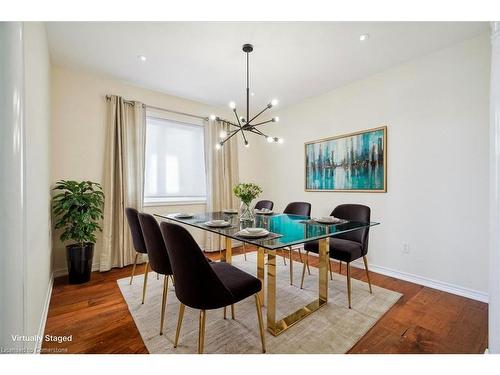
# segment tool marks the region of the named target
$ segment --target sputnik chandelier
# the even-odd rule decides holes
[[[268,143],[283,143],[283,138],[273,137],[265,134],[257,127],[272,122],[278,122],[280,117],[276,116],[266,121],[256,122],[257,118],[266,111],[274,107],[278,104],[278,100],[274,99],[269,102],[264,109],[263,109],[250,119],[250,110],[249,106],[250,102],[249,77],[249,53],[253,51],[253,46],[250,44],[244,44],[242,48],[243,52],[246,53],[246,118],[238,115],[235,102],[233,101],[229,103],[229,107],[233,110],[237,123],[222,119],[214,115],[209,116],[211,120],[215,120],[222,128],[220,135],[221,141],[215,145],[216,149],[220,150],[229,139],[241,132],[245,147],[249,147],[249,143],[245,134],[245,132],[254,134],[265,137]]]

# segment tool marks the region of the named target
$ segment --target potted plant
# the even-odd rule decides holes
[[[62,180],[57,182],[53,190],[59,192],[52,198],[52,208],[56,219],[55,228],[64,230],[60,236],[61,242],[70,241],[74,242],[66,246],[66,253],[69,277],[70,284],[77,284],[84,283],[90,280],[94,247],[96,240],[95,233],[102,230],[100,222],[103,218],[104,195],[100,184],[89,181],[81,181],[83,182]]]
[[[253,210],[251,208],[251,202],[256,198],[262,193],[262,188],[254,183],[240,183],[233,187],[233,192],[237,198],[241,199],[240,216],[240,221],[252,221],[254,218]]]

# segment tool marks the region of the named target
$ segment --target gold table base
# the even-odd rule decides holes
[[[319,239],[319,275],[318,298],[284,318],[276,321],[276,250],[267,250],[268,255],[267,264],[268,268],[267,273],[267,302],[266,306],[267,314],[267,329],[273,336],[277,336],[295,324],[328,303],[328,278],[329,238]],[[264,305],[265,265],[265,249],[259,247],[257,253],[257,276],[261,281],[263,286],[259,294],[260,303]],[[231,264],[232,258],[232,243],[231,238],[226,237],[226,250],[223,260]]]

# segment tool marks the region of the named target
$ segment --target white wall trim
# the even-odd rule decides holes
[[[488,303],[488,293],[479,291],[429,278],[401,271],[396,270],[386,267],[369,264],[370,271],[372,271],[387,276],[392,277],[417,284],[449,293],[472,299],[482,302]],[[356,261],[351,264],[358,268],[364,269],[364,264],[360,261]]]
[[[479,291],[433,279],[382,266],[374,265],[369,263],[369,267],[370,271],[391,277],[410,282],[427,287],[453,294],[483,302],[488,304],[488,293]],[[351,263],[353,267],[364,269],[364,265],[360,259]],[[303,246],[293,246],[294,250]],[[310,253],[309,256],[318,256],[314,253]]]
[[[48,313],[53,287],[54,277],[53,273],[49,281],[44,305],[40,322],[38,332],[38,337],[42,337],[42,340],[36,342],[34,350],[34,354],[40,354],[43,340]]]

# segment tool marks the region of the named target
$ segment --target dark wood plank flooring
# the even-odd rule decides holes
[[[372,284],[402,293],[404,295],[348,353],[483,353],[487,345],[487,304],[371,272]],[[54,284],[45,331],[45,335],[73,335],[73,341],[64,343],[43,342],[43,351],[67,353],[148,353],[115,280],[131,275],[131,266],[121,269],[114,269],[105,273],[93,272],[91,282],[81,285],[68,285],[66,277],[57,278]],[[357,279],[367,281],[364,269],[352,268],[352,276]],[[144,265],[137,267],[136,274],[144,273]],[[316,266],[317,257],[310,257],[310,264]],[[232,253],[241,254],[242,248],[235,248]],[[334,272],[338,272],[338,263],[332,263]],[[218,259],[219,253],[210,253],[211,258]],[[298,256],[295,251],[294,257],[298,262]],[[342,273],[345,275],[345,264]]]

